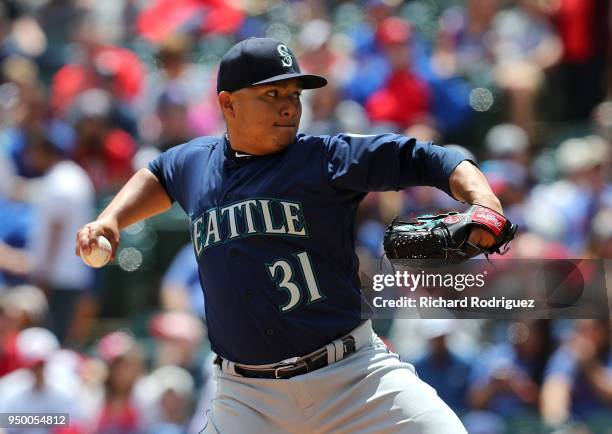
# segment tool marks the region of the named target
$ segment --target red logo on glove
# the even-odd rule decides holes
[[[478,207],[472,216],[472,221],[482,224],[488,227],[495,235],[499,235],[506,221],[505,217],[498,213],[493,210],[486,208],[482,207]]]
[[[460,216],[456,215],[452,215],[443,219],[443,222],[446,224],[450,225],[458,223],[462,220]]]

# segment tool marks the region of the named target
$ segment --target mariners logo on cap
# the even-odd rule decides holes
[[[277,47],[277,50],[280,56],[281,60],[283,66],[287,67],[291,67],[293,64],[293,60],[291,55],[287,46],[283,44],[279,44]]]

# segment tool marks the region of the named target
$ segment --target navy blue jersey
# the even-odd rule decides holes
[[[335,136],[311,136],[299,134],[292,145],[281,152],[266,156],[236,157],[225,137],[202,137],[164,152],[148,166],[163,185],[171,199],[178,202],[190,217],[192,242],[199,266],[200,279],[205,293],[206,316],[212,349],[221,356],[235,362],[249,364],[266,364],[309,353],[355,328],[362,320],[358,260],[355,253],[354,224],[357,207],[367,192],[394,190],[416,185],[436,186],[450,194],[449,177],[456,166],[464,159],[461,154],[429,143],[398,135],[363,136],[343,134]]]

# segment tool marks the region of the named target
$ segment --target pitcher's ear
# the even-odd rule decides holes
[[[218,102],[221,109],[226,116],[233,116],[234,112],[233,102],[231,93],[226,91],[221,91],[218,95]]]

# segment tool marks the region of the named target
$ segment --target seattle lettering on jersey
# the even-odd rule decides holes
[[[300,203],[268,199],[249,199],[226,206],[211,208],[195,218],[191,218],[191,234],[195,252],[199,258],[204,250],[218,243],[241,237],[266,234],[307,237],[307,231]],[[282,215],[282,219],[277,217]]]

